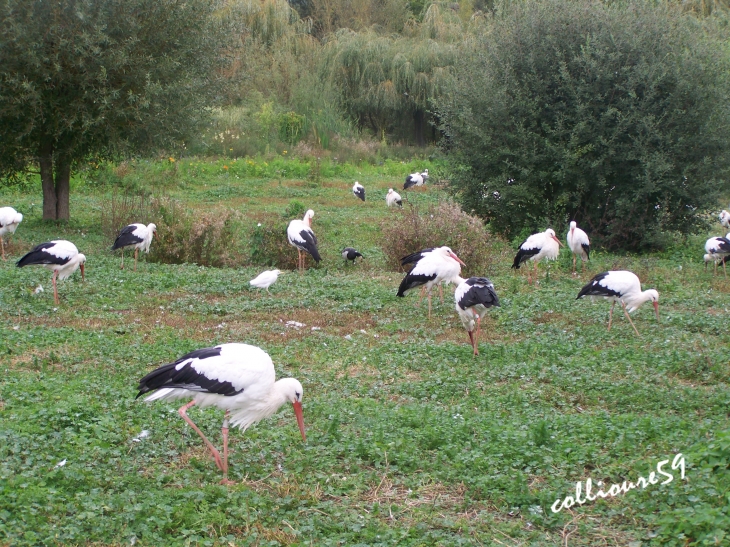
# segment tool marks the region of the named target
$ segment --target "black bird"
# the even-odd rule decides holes
[[[351,247],[346,247],[341,252],[342,256],[346,261],[350,261],[354,264],[357,257],[360,257],[364,259],[363,255],[355,249]]]

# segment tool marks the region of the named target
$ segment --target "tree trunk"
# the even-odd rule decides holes
[[[414,135],[417,146],[423,147],[425,144],[424,130],[425,126],[425,114],[424,110],[420,109],[416,109],[413,115],[414,119]]]
[[[70,188],[70,163],[66,160],[62,160],[57,158],[55,164],[55,177],[56,203],[57,220],[69,221],[70,216],[69,198]]]
[[[43,220],[56,220],[57,216],[57,200],[53,176],[53,148],[51,144],[45,144],[41,146],[38,157],[39,161],[43,196]]]

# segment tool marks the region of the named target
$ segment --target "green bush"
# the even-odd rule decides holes
[[[502,1],[486,32],[467,45],[456,66],[450,91],[437,105],[451,160],[451,188],[466,210],[474,210],[501,233],[511,237],[526,228],[536,232],[550,225],[560,231],[573,219],[591,234],[595,242],[608,248],[634,250],[660,246],[669,239],[663,230],[691,233],[704,227],[706,212],[716,206],[718,195],[728,189],[730,139],[728,110],[730,65],[723,39],[713,19],[699,19],[664,4],[654,7],[652,3],[555,0]]]
[[[287,234],[287,228],[290,221],[296,218],[302,218],[306,210],[306,206],[297,200],[292,200],[282,215],[269,215],[252,230],[249,240],[249,264],[293,270],[297,268],[297,254],[295,248],[288,243]],[[313,268],[315,264],[312,260]]]
[[[151,217],[155,219],[157,226],[157,233],[150,254],[150,261],[155,262],[175,264],[190,263],[216,267],[238,265],[244,263],[244,257],[241,249],[237,249],[234,244],[241,229],[240,222],[233,211],[194,212],[184,207],[180,202],[167,198],[153,199],[150,207]]]
[[[382,249],[386,259],[387,266],[394,271],[402,271],[400,261],[402,257],[425,248],[449,246],[467,266],[462,271],[463,277],[490,275],[492,265],[506,259],[503,253],[510,253],[504,243],[490,234],[481,219],[463,212],[457,203],[443,202],[436,205],[431,205],[422,212],[418,206],[409,204],[401,210],[393,210],[391,215],[381,223],[382,237]]]

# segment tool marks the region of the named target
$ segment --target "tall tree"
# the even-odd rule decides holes
[[[0,44],[0,176],[10,176],[32,165],[39,166],[43,192],[43,219],[67,220],[69,216],[69,184],[71,169],[89,156],[108,157],[127,151],[149,151],[182,142],[206,117],[207,109],[218,101],[231,35],[230,20],[216,11],[226,2],[213,0],[58,0],[52,1],[0,0],[0,17],[4,24]]]

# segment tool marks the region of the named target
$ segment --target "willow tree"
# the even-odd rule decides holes
[[[422,24],[412,23],[404,35],[381,35],[373,29],[357,32],[345,29],[338,31],[325,45],[323,56],[323,71],[339,91],[342,108],[363,127],[369,127],[377,136],[392,131],[410,118],[412,122],[414,141],[420,145],[425,144],[425,131],[430,101],[441,93],[449,79],[456,56],[456,45],[462,29],[462,22],[448,10],[442,11],[436,3],[430,7]]]
[[[207,108],[219,99],[222,80],[221,71],[228,59],[222,53],[231,34],[230,21],[216,14],[225,1],[197,0],[64,0],[28,2],[24,0],[0,0],[0,16],[4,22],[0,43],[0,175],[9,176],[35,165],[40,171],[43,194],[43,219],[66,220],[70,217],[69,183],[72,167],[90,157],[112,157],[124,151],[150,152],[156,148],[182,142],[206,116]]]

